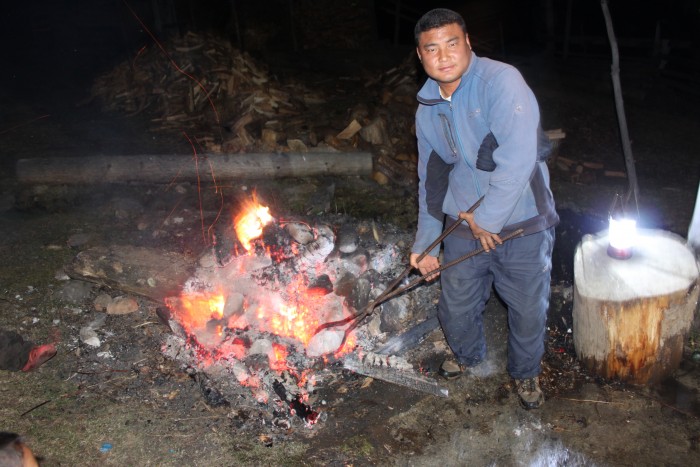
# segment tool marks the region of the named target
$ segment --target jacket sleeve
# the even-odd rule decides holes
[[[475,213],[475,221],[481,228],[494,233],[500,232],[514,210],[518,201],[527,185],[537,159],[537,146],[539,115],[539,110],[533,94],[518,71],[514,68],[510,67],[505,69],[495,77],[488,91],[486,119],[490,129],[498,143],[498,147],[493,152],[493,160],[495,167],[489,179],[489,186],[481,206]]]
[[[419,187],[418,194],[418,223],[415,241],[411,251],[415,253],[421,253],[441,234],[444,218],[442,207],[448,184],[448,178],[453,165],[446,163],[429,145],[417,121],[416,128],[419,155],[418,166]],[[439,252],[439,245],[428,254],[438,257]]]

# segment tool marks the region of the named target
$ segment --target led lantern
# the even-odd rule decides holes
[[[609,245],[606,253],[611,257],[618,259],[627,259],[631,257],[636,240],[636,220],[625,218],[618,218],[611,216],[609,219]]]

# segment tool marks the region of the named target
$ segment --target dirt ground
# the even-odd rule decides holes
[[[581,235],[602,230],[613,195],[627,189],[625,179],[601,176],[583,181],[553,166],[552,185],[562,220],[557,237],[547,351],[542,382],[548,402],[541,409],[527,412],[520,407],[505,368],[506,311],[494,297],[488,307],[489,373],[444,383],[450,392],[445,399],[330,367],[317,370],[325,382],[310,399],[323,416],[311,429],[296,420],[288,427],[273,426],[268,408],[248,400],[215,406],[195,378],[161,354],[161,345],[169,329],[158,322],[154,311],[160,304],[138,297],[139,311],[125,315],[109,315],[98,331],[103,344],[94,350],[80,342],[79,330],[99,317],[93,303],[97,294],[121,295],[120,291],[66,278],[63,269],[83,248],[120,243],[167,247],[195,259],[204,248],[198,227],[200,207],[196,185],[181,183],[174,187],[155,185],[20,187],[14,176],[14,163],[18,158],[105,154],[188,153],[190,147],[177,136],[149,133],[146,121],[101,113],[95,104],[75,105],[85,99],[85,83],[60,82],[53,90],[38,91],[15,81],[0,93],[0,138],[3,143],[0,202],[0,328],[18,331],[36,342],[57,341],[58,355],[37,371],[28,373],[0,371],[0,430],[22,433],[45,465],[416,465],[697,465],[700,454],[700,327],[697,320],[687,337],[682,365],[669,380],[652,387],[636,387],[602,379],[580,369],[571,340],[572,257]],[[681,94],[654,73],[654,67],[642,61],[629,64],[622,77],[626,108],[640,188],[640,224],[686,235],[698,184],[700,136],[696,97]],[[567,133],[557,155],[573,160],[602,162],[610,170],[624,170],[606,60],[570,58],[567,62],[535,56],[507,58],[521,69],[540,99],[544,129],[561,128]],[[335,185],[332,211],[363,220],[371,219],[412,234],[415,224],[415,189],[378,184],[366,179],[340,177],[330,180],[241,181],[229,190],[256,186],[268,195],[274,212],[298,214],[305,211],[317,191],[331,182]],[[410,355],[425,372],[432,376],[447,348],[439,330],[434,332]],[[183,226],[167,221],[176,215],[185,218]]]

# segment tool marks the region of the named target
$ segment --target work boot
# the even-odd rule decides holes
[[[539,380],[537,376],[529,379],[515,380],[518,394],[523,407],[528,410],[538,408],[543,404],[545,400],[544,395],[539,385]]]
[[[34,346],[30,351],[28,359],[21,371],[26,372],[32,371],[53,357],[57,351],[54,344],[43,344],[45,345]]]
[[[447,379],[453,379],[457,378],[463,374],[466,369],[465,366],[460,364],[455,358],[449,357],[443,361],[438,371],[439,375]]]

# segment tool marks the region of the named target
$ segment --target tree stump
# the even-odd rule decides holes
[[[585,368],[602,377],[637,384],[655,383],[669,376],[679,366],[682,356],[685,335],[691,326],[698,301],[698,263],[683,238],[665,231],[643,229],[638,232],[638,240],[631,258],[624,260],[615,259],[607,256],[608,236],[606,231],[596,235],[586,235],[576,249],[574,261],[574,276],[573,335],[577,356]]]

